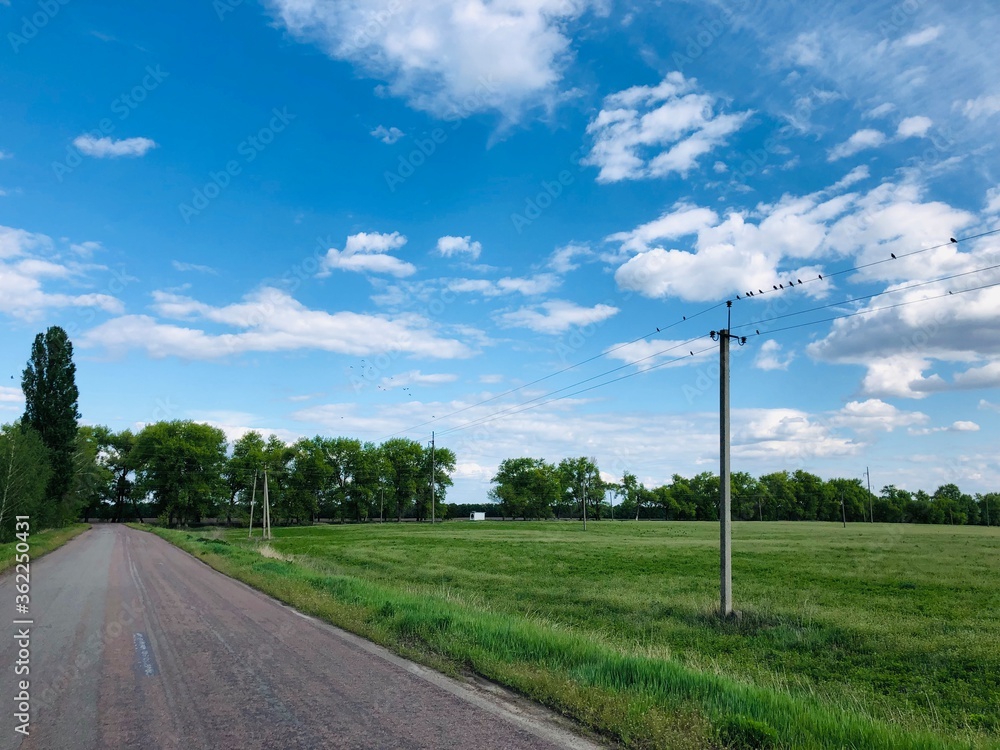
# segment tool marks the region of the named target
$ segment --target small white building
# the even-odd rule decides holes
[[[471,512],[469,520],[472,521],[486,521],[486,512]]]

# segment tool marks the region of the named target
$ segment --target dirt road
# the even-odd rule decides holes
[[[116,748],[153,748],[218,750],[264,748],[401,748],[540,749],[598,747],[543,711],[488,687],[457,682],[394,656],[365,641],[304,616],[219,573],[153,535],[119,526],[99,526],[31,565],[30,736],[15,732],[18,685],[14,669],[20,653],[13,576],[0,579],[0,613],[11,633],[0,641],[0,749],[97,750]]]

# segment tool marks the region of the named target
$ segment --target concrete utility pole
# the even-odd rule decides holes
[[[255,495],[257,477],[257,473],[255,469],[254,481],[252,489],[252,495],[250,505],[250,524],[249,529],[248,538],[252,538],[253,515]]]
[[[432,525],[436,522],[435,513],[435,443],[435,434],[432,430],[431,470],[430,483],[430,487],[432,503]]]
[[[267,472],[265,468],[264,473],[264,506],[263,511],[264,519],[263,538],[268,540],[272,539],[271,532],[269,498]]]
[[[731,525],[730,428],[730,378],[729,343],[731,338],[736,340],[740,345],[746,344],[746,338],[730,334],[732,300],[727,303],[727,324],[730,328],[711,332],[711,338],[720,340],[720,501],[719,505],[720,527],[720,613],[724,618],[733,615],[732,594]]]
[[[586,532],[587,517],[586,508],[588,485],[587,477],[585,476],[583,480],[583,495],[582,499],[583,509],[583,528]]]
[[[870,515],[870,523],[874,523],[873,512],[873,497],[871,489],[870,470],[866,465],[866,472],[868,491],[869,495]]]
[[[842,511],[843,527],[846,528],[846,513],[844,493],[842,488],[841,495],[841,507]]]

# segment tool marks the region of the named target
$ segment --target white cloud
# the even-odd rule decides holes
[[[596,180],[603,182],[662,177],[675,173],[685,176],[695,167],[699,159],[727,141],[728,136],[740,129],[752,113],[716,114],[718,99],[708,94],[696,93],[696,80],[685,78],[680,72],[672,72],[657,86],[637,86],[607,96],[598,115],[588,126],[587,131],[595,139],[592,149],[582,163],[601,168]]]
[[[929,118],[924,116],[914,116],[903,119],[900,123],[897,130],[897,137],[903,139],[913,137],[924,137],[934,122]]]
[[[959,236],[977,217],[941,202],[924,202],[922,188],[912,183],[882,183],[866,193],[833,194],[868,174],[866,170],[855,170],[831,187],[805,196],[785,195],[775,204],[760,204],[754,209],[719,217],[709,209],[682,205],[633,230],[609,235],[606,240],[619,243],[619,250],[603,258],[617,267],[614,275],[620,288],[655,298],[674,297],[690,301],[713,301],[747,291],[768,290],[774,285],[808,278],[814,281],[802,287],[799,294],[821,297],[831,294],[831,284],[815,280],[824,270],[821,261],[828,258],[841,262],[847,257],[866,267],[850,278],[891,281],[927,279],[976,268],[976,259],[949,244],[926,253],[903,257],[928,244],[928,238]],[[867,265],[890,258],[891,253],[901,256],[896,262]]]
[[[986,199],[986,204],[985,209],[986,213],[993,214],[1000,213],[1000,186],[987,190]]]
[[[954,376],[954,384],[956,388],[965,389],[992,388],[1000,386],[1000,361],[994,361],[985,365],[969,369]],[[993,298],[1000,299],[1000,295]]]
[[[667,366],[682,366],[711,357],[717,347],[703,347],[692,358],[690,352],[692,351],[690,342],[674,340],[641,340],[613,345],[604,351],[607,357],[629,364],[635,364],[638,371],[644,371],[667,362],[673,363]]]
[[[833,185],[828,191],[836,193],[870,177],[869,167],[866,165],[859,165]]]
[[[805,32],[799,34],[789,46],[786,53],[789,60],[794,64],[800,66],[814,66],[822,60],[822,52],[819,32]]]
[[[13,154],[10,154],[12,153],[6,151],[0,150],[0,160],[3,160],[13,158]]]
[[[981,410],[991,410],[1000,413],[1000,404],[995,404],[988,401],[984,399],[979,400],[978,408]]]
[[[834,161],[851,156],[863,150],[879,147],[885,143],[887,139],[884,133],[875,129],[867,128],[855,132],[847,141],[836,146],[829,152],[828,161]]]
[[[24,401],[24,396],[20,387],[16,387],[0,386],[0,403],[19,403]]]
[[[969,421],[957,421],[952,424],[951,429],[957,432],[975,432],[980,430],[980,427],[977,423]]]
[[[888,101],[865,112],[863,116],[868,119],[876,119],[884,117],[896,110],[896,106]]]
[[[560,285],[560,280],[557,276],[547,273],[541,273],[531,277],[505,277],[498,280],[495,287],[502,293],[517,292],[527,296],[547,293]]]
[[[392,145],[406,135],[398,128],[393,126],[387,129],[384,125],[380,125],[369,133],[373,136],[377,138],[387,145]]]
[[[115,353],[131,349],[143,350],[154,358],[173,356],[189,359],[210,360],[251,352],[319,350],[356,355],[396,352],[440,359],[465,358],[475,353],[468,345],[454,338],[442,338],[433,330],[431,322],[419,315],[376,316],[344,311],[331,313],[307,308],[281,289],[264,288],[245,296],[242,302],[216,307],[185,297],[165,292],[154,292],[154,309],[161,317],[182,320],[202,320],[236,329],[235,333],[214,334],[201,329],[164,323],[148,315],[129,315],[113,319],[85,333],[80,340],[81,346],[103,348]]]
[[[82,135],[73,140],[73,144],[81,153],[97,158],[137,157],[145,155],[151,149],[157,146],[154,140],[142,137],[115,140],[109,137],[97,138],[90,135]]]
[[[82,257],[89,258],[93,256],[93,254],[104,249],[100,242],[92,241],[85,241],[80,243],[74,243],[70,245],[70,251]]]
[[[551,300],[534,307],[524,307],[518,310],[500,315],[498,320],[503,325],[514,327],[523,327],[540,333],[551,334],[559,334],[575,326],[583,326],[602,322],[618,313],[618,308],[604,304],[598,304],[592,307],[584,307],[569,301],[559,300]]]
[[[972,99],[968,99],[961,106],[963,114],[970,120],[974,120],[982,118],[987,118],[1000,112],[1000,95],[985,95]]]
[[[732,452],[734,457],[744,460],[765,460],[777,457],[785,460],[857,455],[864,445],[851,439],[837,435],[830,426],[802,411],[793,409],[735,409],[733,415]]]
[[[317,277],[328,277],[333,270],[378,274],[386,274],[398,277],[410,276],[416,272],[416,267],[412,264],[388,254],[392,251],[398,249],[406,244],[407,238],[396,231],[389,234],[362,232],[348,237],[343,251],[331,247],[322,261],[321,270],[317,273]]]
[[[42,284],[50,280],[72,280],[77,284],[85,282],[87,272],[95,267],[80,266],[77,262],[59,262],[56,244],[48,236],[8,227],[0,226],[0,312],[24,320],[37,320],[50,309],[75,307],[99,309],[111,313],[120,313],[124,308],[123,303],[111,295],[100,293],[71,294],[47,291]]]
[[[560,286],[562,280],[554,273],[540,273],[530,277],[503,277],[497,280],[456,278],[447,281],[446,286],[449,291],[460,293],[472,293],[487,297],[492,297],[515,293],[519,293],[526,296],[544,294]]]
[[[392,376],[386,376],[381,379],[381,387],[386,390],[394,389],[414,385],[435,386],[455,382],[458,378],[457,374],[447,373],[423,373],[419,370],[412,370],[396,374]]]
[[[181,272],[196,272],[214,275],[218,275],[218,271],[210,266],[172,260],[171,264],[174,269]]]
[[[555,272],[559,274],[565,274],[579,268],[579,264],[574,262],[574,258],[589,258],[593,256],[593,253],[588,246],[574,243],[570,243],[555,250],[550,257],[548,263],[549,267]]]
[[[457,237],[459,236],[445,236],[438,239],[436,248],[439,254],[444,257],[450,257],[461,254],[467,255],[470,259],[475,260],[480,256],[482,248],[481,243],[477,241],[472,241],[471,236]]]
[[[924,46],[938,39],[941,35],[944,29],[940,24],[936,26],[928,27],[916,32],[911,33],[899,40],[901,46],[910,48]]]
[[[332,57],[351,62],[365,75],[388,81],[387,91],[406,100],[411,106],[443,118],[459,119],[481,111],[498,110],[509,121],[517,120],[526,108],[554,103],[563,70],[573,56],[565,27],[592,6],[590,0],[513,0],[466,3],[431,0],[424,2],[402,2],[398,0],[357,0],[351,3],[334,0],[269,0],[282,24],[296,37],[317,43]]]
[[[850,428],[857,432],[864,433],[880,430],[890,432],[897,428],[926,423],[930,419],[925,413],[905,411],[878,399],[869,399],[865,401],[852,401],[845,405],[840,411],[833,414],[828,421],[833,426]]]
[[[925,428],[918,429],[912,428],[908,431],[910,435],[919,436],[925,436],[945,432],[976,432],[980,430],[980,426],[975,422],[959,420],[953,423],[949,426]]]
[[[892,309],[883,309],[888,301],[874,300],[860,309],[883,308],[869,314],[835,321],[826,337],[808,346],[810,355],[822,361],[864,365],[868,370],[862,382],[862,393],[875,396],[894,396],[920,399],[939,391],[962,389],[994,388],[1000,385],[1000,345],[995,334],[996,309],[1000,309],[1000,288],[995,287],[919,303],[928,297],[941,295],[950,285],[942,284],[901,291],[891,296],[891,304],[915,303]],[[936,361],[964,364],[968,367],[956,373],[948,380],[932,370]],[[957,257],[952,263],[975,267],[976,257]],[[973,286],[984,281],[980,276],[963,286]]]
[[[754,361],[754,366],[759,369],[767,371],[778,370],[787,370],[791,362],[794,358],[794,352],[789,352],[783,357],[781,356],[782,348],[780,344],[772,339],[766,341],[762,344]]]
[[[712,210],[681,203],[664,213],[657,219],[626,232],[620,232],[607,236],[606,241],[620,244],[623,250],[634,252],[640,252],[648,249],[654,243],[660,240],[671,240],[695,234],[718,223],[719,216]]]

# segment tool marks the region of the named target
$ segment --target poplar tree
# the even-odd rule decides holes
[[[46,490],[46,507],[42,508],[41,526],[72,521],[76,510],[70,507],[70,491],[73,486],[75,442],[78,428],[78,391],[75,381],[76,368],[72,358],[73,348],[65,330],[56,325],[35,336],[30,359],[22,375],[22,389],[26,403],[22,424],[33,428],[39,435],[48,450],[51,473]]]

